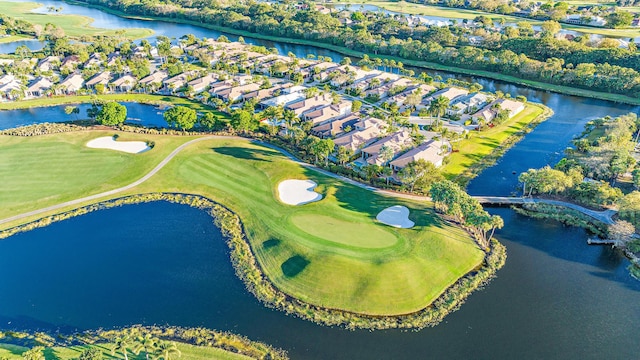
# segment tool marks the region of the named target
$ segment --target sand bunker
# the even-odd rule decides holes
[[[397,205],[385,209],[379,213],[376,217],[377,220],[387,225],[399,228],[412,228],[415,224],[413,221],[409,220],[409,216],[410,212],[408,208],[404,206]]]
[[[283,203],[290,205],[300,205],[321,200],[322,199],[322,195],[312,190],[318,185],[310,180],[284,180],[278,186],[278,191],[280,199]]]
[[[114,137],[109,137],[107,136],[94,139],[88,142],[85,146],[92,148],[107,149],[125,152],[130,153],[141,153],[147,151],[151,149],[145,142],[141,141],[116,141]]]

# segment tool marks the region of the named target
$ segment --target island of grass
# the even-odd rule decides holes
[[[118,29],[101,29],[92,27],[91,24],[94,20],[88,17],[76,15],[65,15],[53,13],[41,14],[32,12],[32,10],[42,7],[36,2],[0,2],[0,13],[13,18],[23,20],[33,24],[37,24],[44,27],[46,24],[51,23],[60,27],[64,30],[66,36],[77,37],[102,35],[111,36],[116,35]],[[148,37],[152,35],[153,31],[149,29],[131,28],[123,29],[125,38],[135,39]],[[64,7],[64,2],[60,4]]]
[[[202,141],[187,147],[155,175],[137,187],[115,195],[110,198],[155,192],[196,194],[224,205],[242,219],[246,238],[262,272],[278,290],[291,297],[317,307],[342,310],[353,314],[393,316],[418,312],[428,307],[450,287],[471,272],[481,268],[486,255],[466,232],[448,223],[433,212],[431,204],[386,197],[322,174],[293,162],[276,150],[241,139],[221,138]],[[111,179],[108,183],[113,188],[124,185],[139,177],[186,138],[119,133],[121,139],[155,141],[154,150],[140,154],[128,154],[84,147],[87,139],[115,134],[107,131],[85,131],[35,137],[18,137],[0,136],[4,163],[0,167],[5,189],[11,189],[10,203],[5,203],[5,193],[0,199],[2,218],[97,192],[93,186],[72,186],[78,172],[71,170],[85,168],[101,172],[90,180],[100,184],[102,179]],[[310,179],[318,184],[316,190],[323,195],[323,200],[297,207],[284,204],[278,200],[277,185],[285,179]],[[407,206],[416,227],[409,229],[398,229],[375,222],[375,217],[382,210],[395,205]],[[60,157],[65,169],[48,165],[53,157]],[[34,194],[32,190],[46,184],[49,189],[47,193]],[[3,228],[28,221],[24,219],[19,222],[4,224]]]

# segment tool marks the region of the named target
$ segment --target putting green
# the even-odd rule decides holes
[[[360,222],[351,222],[343,220],[330,216],[311,214],[296,214],[289,219],[295,226],[311,235],[327,241],[334,242],[350,246],[366,248],[382,248],[391,246],[397,243],[397,237],[379,226]]]

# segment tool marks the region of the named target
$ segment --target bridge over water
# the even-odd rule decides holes
[[[506,197],[484,196],[472,196],[483,205],[519,205],[527,203],[539,203],[565,207],[578,211],[590,217],[609,225],[614,223],[612,216],[618,212],[610,209],[601,211],[592,210],[572,203],[554,200],[526,197]]]

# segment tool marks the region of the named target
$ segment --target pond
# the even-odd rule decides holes
[[[76,115],[67,115],[64,110],[68,105],[64,105],[15,110],[0,110],[0,130],[47,122],[64,122],[87,118],[87,110],[92,106],[89,104],[79,104],[80,114]],[[156,106],[151,105],[127,102],[122,103],[127,109],[127,119],[124,124],[141,125],[149,127],[166,127],[167,124],[163,116],[164,111]]]
[[[608,247],[584,246],[585,234],[582,230],[519,216],[507,209],[498,209],[494,212],[504,217],[506,226],[498,235],[508,249],[508,262],[488,288],[471,295],[466,304],[437,327],[416,332],[396,331],[350,331],[319,326],[266,308],[247,292],[233,272],[225,243],[205,212],[182,205],[157,202],[103,210],[0,240],[0,293],[0,328],[21,328],[68,332],[77,329],[122,326],[141,323],[207,327],[235,332],[287,349],[293,359],[306,359],[527,358],[583,359],[588,358],[635,358],[640,347],[635,336],[640,330],[640,283],[632,280],[625,269],[627,260]]]

